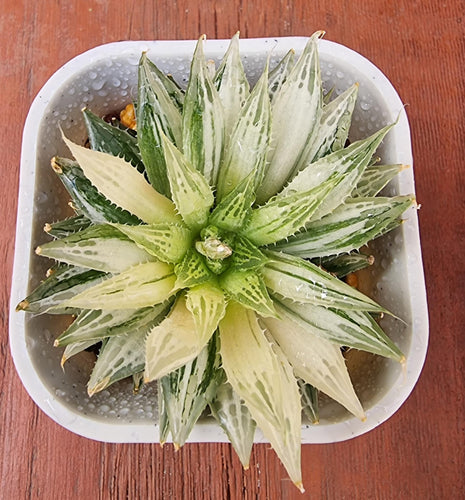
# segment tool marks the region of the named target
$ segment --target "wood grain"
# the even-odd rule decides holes
[[[391,80],[406,104],[412,130],[417,196],[421,204],[420,221],[429,304],[431,340],[427,362],[416,389],[398,413],[379,428],[352,441],[330,445],[305,445],[302,454],[306,498],[351,499],[462,499],[465,489],[465,348],[465,268],[462,255],[465,241],[464,142],[464,3],[459,0],[397,0],[334,1],[278,0],[220,0],[216,2],[193,0],[108,0],[31,2],[27,0],[2,0],[0,22],[2,104],[5,126],[0,129],[2,158],[0,182],[3,229],[0,234],[1,313],[0,373],[1,499],[165,499],[254,499],[301,498],[268,445],[254,446],[250,471],[244,472],[228,444],[189,444],[176,454],[170,446],[104,444],[81,438],[56,425],[33,404],[16,376],[8,346],[8,305],[14,245],[16,206],[22,126],[32,99],[51,74],[73,56],[99,44],[124,39],[192,39],[205,32],[210,38],[228,38],[239,29],[242,37],[308,35],[317,29],[326,29],[327,38],[347,45],[371,59]]]

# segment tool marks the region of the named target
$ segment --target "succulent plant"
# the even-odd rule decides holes
[[[133,376],[135,387],[157,380],[160,441],[165,442],[170,434],[175,446],[182,446],[202,412],[210,411],[225,431],[246,468],[257,424],[271,443],[294,483],[302,489],[300,454],[302,410],[316,420],[318,392],[322,391],[363,420],[364,412],[350,381],[342,348],[360,349],[401,362],[405,357],[378,325],[378,316],[391,313],[341,278],[372,263],[372,257],[361,251],[369,241],[400,225],[402,213],[415,202],[413,196],[380,197],[380,190],[402,169],[402,165],[377,165],[375,153],[392,124],[357,142],[347,140],[358,89],[357,83],[335,98],[322,87],[316,32],[297,59],[291,51],[270,72],[268,62],[258,82],[251,88],[240,59],[238,35],[234,36],[218,69],[204,57],[202,36],[195,49],[187,89],[183,89],[143,54],[140,59],[138,93],[135,105],[135,130],[125,128],[120,122],[108,123],[86,109],[82,110],[91,148],[78,145],[63,137],[75,160],[54,157],[51,165],[70,194],[75,214],[66,220],[45,225],[53,239],[37,248],[37,254],[57,261],[47,277],[17,308],[28,312],[75,315],[71,324],[54,342],[65,348],[62,361],[94,345],[98,356],[87,387],[90,396],[120,379]]]

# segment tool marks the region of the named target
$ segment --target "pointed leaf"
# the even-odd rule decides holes
[[[259,248],[251,243],[248,239],[240,235],[237,235],[234,242],[234,250],[231,257],[233,268],[238,271],[258,270],[267,262],[267,258]]]
[[[146,329],[142,328],[137,330],[133,330],[110,338],[101,349],[88,383],[88,393],[90,396],[106,388],[115,382],[137,373],[144,369],[145,357],[144,340],[146,333]]]
[[[211,322],[200,325],[196,322],[192,313],[186,306],[186,299],[183,294],[177,300],[169,314],[161,323],[150,331],[146,340],[146,362],[144,380],[148,382],[162,377],[184,365],[198,356],[216,329],[217,324]]]
[[[217,178],[222,155],[224,136],[224,110],[219,96],[209,74],[203,52],[203,46],[204,36],[197,43],[192,62],[189,82],[186,92],[183,115],[183,151],[189,163],[196,169],[203,174],[211,186],[216,186]]]
[[[209,221],[210,224],[227,231],[236,231],[241,228],[250,211],[255,198],[255,192],[254,188],[255,182],[255,173],[253,172],[243,180],[226,196],[217,204],[210,216]]]
[[[344,311],[306,304],[300,304],[284,299],[275,298],[275,305],[281,317],[287,317],[315,335],[332,342],[339,346],[344,346],[366,351],[402,362],[404,358],[403,354],[382,330],[368,313],[357,311]]]
[[[86,107],[82,110],[91,149],[113,155],[122,157],[128,162],[132,164],[140,172],[144,172],[145,168],[141,158],[137,139],[126,131],[110,124],[90,111]]]
[[[324,307],[334,307],[342,309],[383,312],[387,311],[363,294],[311,263],[300,258],[280,253],[267,251],[266,254],[270,259],[261,271],[266,285],[274,294],[306,304],[320,305]]]
[[[243,235],[258,246],[271,244],[293,235],[297,232],[302,229],[332,190],[345,179],[335,175],[322,184],[306,192],[296,193],[275,197],[270,200],[264,205],[253,210],[248,219],[246,227],[243,231]]]
[[[249,469],[250,456],[254,438],[256,425],[247,407],[240,397],[224,377],[224,381],[219,386],[214,399],[210,404],[210,408],[215,418],[226,433],[240,460],[245,470]]]
[[[65,305],[66,301],[81,292],[99,283],[105,278],[106,274],[102,272],[83,268],[60,265],[29,295],[17,305],[16,310],[22,310],[34,313],[65,314],[67,313],[71,314],[75,312],[74,309]]]
[[[36,248],[36,253],[65,263],[111,273],[121,272],[134,265],[155,260],[152,256],[127,238],[115,228],[107,225],[99,225],[89,227],[67,237],[44,244]]]
[[[365,415],[353,388],[340,348],[334,344],[311,333],[288,319],[278,320],[271,318],[262,320],[273,337],[278,343],[294,369],[295,374],[340,403],[352,413],[364,421]]]
[[[341,279],[351,273],[354,273],[369,266],[373,265],[375,259],[372,255],[356,252],[355,251],[350,253],[337,256],[331,256],[315,260],[314,263]]]
[[[159,69],[143,53],[139,65],[139,76],[138,95],[137,116],[138,142],[142,158],[146,167],[148,178],[153,187],[163,195],[169,196],[170,188],[166,172],[165,160],[161,143],[161,137],[166,134],[175,144],[182,145],[181,128],[182,120],[179,108],[168,92],[166,87],[167,79]]]
[[[134,330],[148,325],[153,326],[162,319],[167,312],[170,302],[168,302],[140,309],[126,309],[106,311],[107,310],[85,310],[81,312],[73,322],[54,342],[54,346],[65,346],[71,343],[93,340],[94,343],[107,337],[124,333],[129,330]]]
[[[399,197],[387,198],[378,197],[372,198],[360,198],[348,199],[330,214],[314,222],[308,223],[305,231],[277,244],[276,248],[285,252],[307,258],[322,257],[346,253],[358,249],[383,233],[384,229],[399,218],[405,210],[411,206],[414,201],[414,196],[397,196]]]
[[[268,77],[268,64],[266,66],[263,74],[240,112],[237,123],[233,129],[228,148],[218,178],[217,196],[220,201],[227,195],[242,181],[254,171],[254,192],[263,179],[267,147],[269,142],[271,113],[267,87]]]
[[[186,254],[180,263],[175,266],[175,272],[177,277],[176,284],[176,288],[184,288],[199,285],[211,280],[213,276],[212,273],[207,266],[203,257],[194,249],[190,249]]]
[[[309,165],[298,174],[284,189],[280,195],[307,191],[324,182],[337,172],[340,176],[345,173],[344,181],[335,187],[312,216],[312,220],[317,220],[331,212],[345,200],[354,189],[380,143],[393,125],[388,125],[368,138],[360,141],[355,142],[346,148],[337,151]]]
[[[290,71],[294,65],[295,53],[294,49],[290,49],[282,59],[278,63],[269,74],[268,90],[271,102],[273,101],[276,95],[279,91],[284,82],[289,75]]]
[[[229,296],[244,306],[253,310],[264,316],[277,316],[272,301],[269,296],[262,277],[254,271],[238,271],[234,269],[230,269],[221,275],[219,279],[221,286]]]
[[[142,222],[140,218],[121,208],[115,205],[96,188],[85,175],[83,171],[75,161],[62,158],[54,157],[52,160],[52,168],[58,176],[69,193],[72,200],[72,207],[75,211],[94,223],[116,222],[130,224],[139,224]]]
[[[191,245],[192,239],[191,231],[183,225],[179,224],[166,223],[164,224],[157,224],[133,226],[116,224],[113,226],[123,233],[135,243],[139,247],[164,262],[175,263],[179,262],[184,256]]]
[[[223,58],[214,78],[214,83],[218,91],[219,98],[223,104],[224,114],[225,148],[227,148],[227,144],[242,108],[249,94],[249,83],[242,64],[239,51],[239,33],[236,33],[232,38],[229,46]]]
[[[275,450],[293,482],[301,488],[300,452],[301,412],[300,397],[296,381],[291,367],[277,346],[270,344],[258,323],[255,313],[235,303],[229,303],[225,317],[220,324],[220,350],[224,368],[229,383],[244,401],[252,416]]]
[[[197,230],[204,226],[207,222],[210,209],[214,202],[214,198],[213,193],[205,177],[189,163],[187,159],[167,138],[163,137],[163,147],[165,155],[168,177],[174,202],[178,211],[186,225],[192,229]]]
[[[195,359],[160,380],[164,401],[164,405],[168,418],[169,429],[176,449],[183,445],[187,439],[193,427],[209,402],[213,399],[217,388],[217,372],[219,368],[219,357],[217,353],[217,343],[215,335],[209,343]]]
[[[88,218],[83,215],[76,215],[60,221],[53,223],[46,223],[44,227],[44,231],[55,238],[63,238],[69,236],[89,227],[91,222]]]
[[[151,262],[137,265],[90,288],[65,302],[65,306],[87,309],[136,309],[161,303],[170,297],[174,292],[175,277],[172,266],[161,262]]]
[[[395,164],[393,165],[373,165],[366,168],[358,182],[357,185],[352,194],[353,197],[374,197],[399,173],[407,167],[401,164]]]
[[[302,155],[300,159],[298,171],[305,167],[310,163],[314,162],[328,153],[342,149],[345,145],[348,135],[352,119],[352,115],[358,92],[358,83],[352,86],[324,107],[320,121],[320,126],[313,142],[308,144],[308,147]]]
[[[93,346],[97,342],[94,340],[89,340],[87,341],[77,342],[67,345],[63,353],[60,364],[63,369],[66,362],[72,357],[80,353]]]
[[[269,163],[265,177],[257,192],[257,199],[259,203],[263,203],[280,191],[287,181],[293,174],[298,161],[308,142],[312,142],[320,121],[322,104],[321,95],[321,81],[317,45],[317,40],[321,33],[317,32],[310,39],[302,54],[290,72],[286,80],[275,97],[272,109],[272,120],[273,126],[271,131],[270,150],[267,160]]]
[[[212,282],[206,282],[206,283],[192,287],[187,291],[186,300],[186,307],[191,312],[194,319],[195,326],[200,338],[204,339],[211,337],[225,313],[226,303],[225,297],[223,291],[216,285]]]
[[[134,167],[121,158],[97,151],[93,151],[73,143],[63,136],[64,140],[86,176],[99,191],[103,195],[115,204],[135,215],[145,222],[149,223],[170,222],[178,222],[179,218],[176,213],[173,203],[167,198],[156,191]]]

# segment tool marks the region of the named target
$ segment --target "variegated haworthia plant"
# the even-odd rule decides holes
[[[38,254],[58,261],[48,277],[17,308],[32,313],[75,314],[73,324],[54,341],[64,349],[63,361],[97,343],[99,353],[87,387],[90,395],[125,377],[134,376],[135,385],[158,381],[160,442],[170,437],[178,448],[183,445],[195,423],[208,406],[229,437],[245,468],[248,464],[256,424],[271,443],[294,483],[302,489],[300,454],[302,408],[316,422],[318,391],[324,392],[362,420],[365,414],[350,381],[341,347],[360,349],[401,362],[405,358],[374,319],[386,310],[340,278],[373,262],[371,257],[360,251],[369,241],[398,226],[402,213],[415,202],[413,196],[379,197],[380,190],[402,169],[400,165],[376,165],[374,154],[392,125],[386,126],[369,137],[346,145],[358,87],[354,85],[333,99],[322,90],[316,32],[297,59],[292,51],[271,71],[266,63],[262,76],[251,89],[240,59],[238,35],[234,37],[216,72],[203,53],[204,37],[199,40],[194,54],[187,89],[182,89],[143,54],[140,62],[135,131],[106,122],[87,110],[83,111],[91,149],[75,144],[63,137],[75,160],[54,157],[51,165],[71,195],[75,216],[45,226],[53,239],[37,248]]]

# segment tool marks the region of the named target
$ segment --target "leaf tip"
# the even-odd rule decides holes
[[[28,306],[29,308],[29,303],[27,300],[23,300],[16,306],[15,310],[18,311],[27,310]]]
[[[302,481],[298,481],[294,483],[297,488],[298,488],[301,493],[304,493],[305,491],[305,489],[303,485]]]
[[[57,157],[53,157],[51,160],[51,166],[54,171],[58,174],[62,174],[63,172],[62,168],[61,167],[58,163],[57,161]]]

